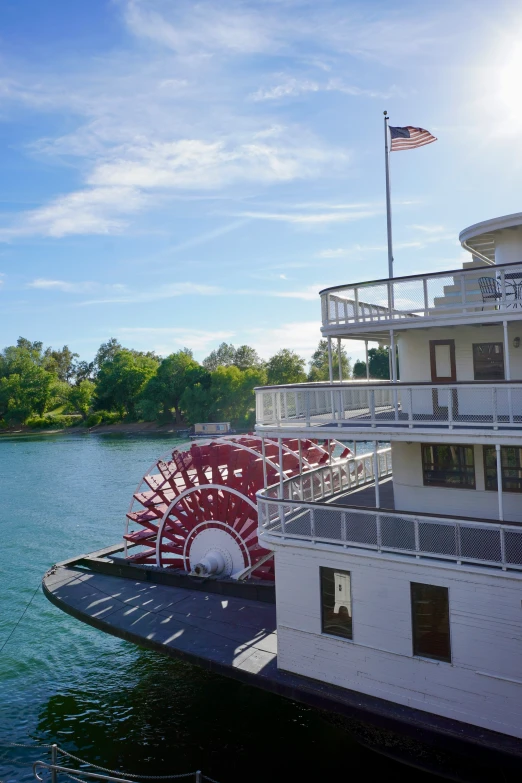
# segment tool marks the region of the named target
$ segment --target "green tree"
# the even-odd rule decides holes
[[[0,415],[10,424],[23,424],[31,415],[36,414],[42,416],[46,409],[50,396],[50,391],[53,380],[53,375],[34,363],[27,357],[18,362],[18,372],[11,373],[7,376],[0,378]]]
[[[70,382],[75,373],[75,359],[79,358],[79,354],[72,352],[66,344],[61,350],[54,350],[48,347],[43,354],[43,366],[49,371],[56,375],[60,381]]]
[[[329,371],[328,340],[320,340],[318,347],[312,356],[308,378],[309,381],[329,381]],[[351,375],[351,363],[349,358],[346,354],[344,347],[341,347],[341,354],[342,376],[343,380],[349,379]],[[339,366],[337,346],[334,342],[332,349],[333,376],[334,380],[339,380]]]
[[[69,406],[74,410],[79,412],[85,420],[92,405],[96,388],[94,383],[88,380],[83,380],[76,385],[70,388],[68,398]]]
[[[77,385],[84,380],[93,381],[95,374],[95,362],[80,361],[75,365],[75,378]]]
[[[24,338],[19,338],[16,346],[7,346],[0,355],[0,417],[5,419],[9,423],[23,424],[32,414],[43,415],[51,399],[51,388],[58,378],[43,367],[43,344],[39,342],[32,342]]]
[[[305,370],[305,360],[301,358],[298,354],[288,349],[282,349],[268,360],[266,365],[267,379],[267,383],[271,385],[275,385],[295,383],[301,383],[307,381]]]
[[[218,348],[213,351],[203,360],[202,364],[205,369],[211,372],[215,371],[220,366],[226,367],[234,364],[236,353],[235,347],[231,344],[224,343],[223,341]]]
[[[361,360],[356,360],[353,366],[352,374],[354,379],[361,379],[366,378],[366,362]]]
[[[199,421],[238,421],[242,423],[246,423],[251,421],[255,404],[254,387],[266,384],[266,371],[262,368],[249,368],[243,371],[233,365],[228,367],[220,366],[208,376],[210,384],[205,387],[205,382],[199,382],[186,389],[181,400],[181,404],[188,422],[193,424]]]
[[[147,383],[156,373],[158,366],[158,359],[126,349],[122,349],[106,360],[99,369],[96,390],[96,409],[116,410],[121,414],[127,413],[133,418],[136,410],[136,403]]]
[[[369,367],[369,375],[370,379],[379,379],[388,380],[390,376],[389,373],[389,348],[386,346],[381,346],[377,348],[373,348],[368,351]],[[366,378],[366,362],[359,360],[354,364],[353,371],[353,378]]]
[[[50,394],[48,404],[49,409],[53,410],[59,407],[67,405],[69,401],[70,386],[66,381],[60,380],[53,373],[53,381],[50,388]]]
[[[199,382],[207,372],[192,358],[192,354],[183,349],[172,354],[163,360],[159,366],[156,374],[149,380],[142,393],[142,399],[159,405],[164,415],[169,415],[173,408],[175,413],[176,423],[181,423],[182,414],[181,407],[181,399],[186,388]],[[152,407],[148,406],[147,411],[148,416],[152,414]]]
[[[260,367],[263,364],[255,349],[247,345],[241,345],[236,350],[233,364],[241,370],[245,370],[252,368]]]
[[[107,342],[101,344],[95,356],[94,363],[94,369],[97,373],[105,363],[113,360],[118,353],[123,350],[123,348],[116,338],[111,337]]]

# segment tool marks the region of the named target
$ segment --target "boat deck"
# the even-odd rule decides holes
[[[336,505],[359,506],[367,507],[371,508],[375,507],[375,484],[372,483],[335,498],[331,503]],[[380,508],[391,510],[395,510],[393,481],[391,476],[379,482],[379,492]]]
[[[165,574],[162,569],[132,565],[112,555],[119,547],[113,547],[102,552],[81,556],[53,567],[43,579],[43,590],[48,599],[66,613],[101,630],[138,645],[200,666],[316,708],[341,715],[355,731],[362,722],[430,744],[443,742],[447,751],[476,757],[483,752],[489,763],[492,756],[503,763],[519,765],[522,760],[522,744],[519,740],[326,683],[313,680],[277,669],[276,609],[272,592],[244,584],[237,585],[237,594],[225,595],[220,581],[194,582],[191,577]],[[260,600],[244,598],[251,592],[253,596],[263,594]],[[359,492],[362,499],[369,487]],[[171,578],[174,584],[161,584]],[[180,579],[187,587],[178,586]]]

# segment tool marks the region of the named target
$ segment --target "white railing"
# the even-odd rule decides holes
[[[392,475],[391,447],[386,447],[376,451],[353,457],[328,465],[324,465],[294,477],[283,482],[284,499],[295,499],[313,502],[330,498],[340,493],[347,492],[374,482],[375,478],[375,463],[377,463],[379,480]],[[272,499],[280,499],[280,485],[278,484],[263,491],[263,496]]]
[[[434,515],[391,511],[328,503],[308,502],[303,499],[291,499],[270,496],[280,488],[272,487],[257,493],[258,509],[258,532],[261,542],[271,539],[306,541],[428,558],[464,563],[471,563],[508,569],[522,570],[522,526]],[[342,499],[348,502],[349,496]]]
[[[490,313],[501,310],[507,312],[518,309],[522,304],[522,262],[513,264],[452,271],[360,283],[327,289],[321,292],[323,328],[352,324],[393,323],[404,319],[417,320],[421,318],[442,318],[452,315],[456,316],[479,312]],[[490,278],[490,282],[481,287],[480,278]],[[485,292],[485,285],[490,287],[490,295]]]
[[[258,425],[277,426],[320,426],[330,423],[339,425],[373,428],[395,426],[409,428],[442,426],[451,428],[482,429],[522,429],[522,382],[438,384],[421,383],[413,384],[384,382],[379,384],[365,383],[338,383],[300,384],[278,387],[256,388],[256,416]]]

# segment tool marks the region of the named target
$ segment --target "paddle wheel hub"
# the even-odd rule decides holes
[[[267,580],[274,580],[274,566],[271,552],[260,546],[257,536],[256,491],[277,482],[281,471],[288,478],[335,460],[346,458],[351,453],[343,444],[332,440],[321,444],[312,440],[283,439],[281,451],[276,441],[265,439],[264,447],[261,438],[249,435],[226,437],[173,450],[170,454],[154,463],[144,476],[134,495],[127,515],[128,523],[124,539],[128,542],[139,546],[139,550],[126,556],[132,562],[179,570],[199,576],[219,578],[247,578],[251,576]],[[129,522],[135,529],[130,531]]]

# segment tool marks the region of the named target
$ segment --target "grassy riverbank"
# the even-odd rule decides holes
[[[185,426],[179,426],[172,423],[159,424],[158,422],[121,422],[112,424],[103,424],[89,428],[85,426],[79,426],[60,428],[47,428],[37,429],[26,427],[18,427],[10,428],[0,431],[0,437],[47,435],[66,434],[75,434],[79,435],[92,434],[137,434],[150,435],[159,434],[176,436],[180,433],[185,433],[189,427]]]

